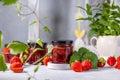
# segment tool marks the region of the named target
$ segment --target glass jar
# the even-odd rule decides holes
[[[35,51],[31,57],[28,61],[28,63],[32,64],[33,63],[44,56],[48,51],[47,47],[47,43],[43,43],[43,47],[39,46],[37,43],[31,42],[27,44],[30,46],[29,51],[30,54],[35,48],[40,48],[40,50]]]
[[[57,64],[61,63],[59,64],[64,63],[69,63],[70,57],[72,54],[73,50],[73,46],[72,45],[73,41],[69,40],[65,40],[67,41],[52,41],[53,46],[52,55],[52,62],[55,63],[59,63]]]

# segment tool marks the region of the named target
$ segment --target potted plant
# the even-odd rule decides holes
[[[98,55],[103,57],[114,56],[118,55],[120,54],[116,54],[116,50],[118,47],[118,40],[120,33],[120,6],[114,4],[114,2],[111,3],[107,2],[102,2],[104,3],[99,3],[96,5],[92,5],[86,4],[86,9],[79,6],[77,7],[83,9],[86,13],[88,16],[85,18],[81,18],[77,20],[88,20],[90,22],[89,33],[90,36],[95,36],[97,37],[93,37],[91,40],[91,44],[93,44],[93,40],[97,40],[96,46]]]

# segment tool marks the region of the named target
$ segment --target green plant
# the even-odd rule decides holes
[[[2,1],[3,5],[9,5],[14,4],[19,0],[0,0],[1,3]]]
[[[85,18],[81,18],[76,20],[86,20],[90,21],[90,27],[89,34],[90,36],[94,35],[99,36],[114,35],[120,35],[120,6],[114,4],[114,1],[111,5],[109,2],[102,2],[104,3],[99,3],[96,5],[92,5],[86,4],[86,9],[82,7],[78,6],[78,8],[80,8],[85,11],[88,16]]]

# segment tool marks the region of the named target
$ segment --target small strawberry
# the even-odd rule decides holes
[[[92,62],[91,64],[90,60],[84,60],[82,63],[82,67],[84,71],[90,70],[92,66]]]
[[[9,54],[10,51],[9,48],[6,47],[2,49],[2,52],[5,54]]]
[[[108,56],[107,63],[109,66],[114,66],[116,62],[116,58],[114,56],[110,56],[109,58]]]
[[[76,72],[82,72],[82,64],[80,62],[76,61],[77,62],[73,62],[71,65],[71,69]]]
[[[120,63],[117,63],[115,66],[115,68],[120,70]]]
[[[120,56],[118,56],[116,62],[119,63],[120,63]]]
[[[22,63],[17,62],[13,62],[15,63],[10,64],[10,68],[13,72],[18,73],[24,72],[23,71],[23,67]]]
[[[50,57],[48,57],[48,56],[43,59],[43,64],[47,66],[48,62],[52,61]]]
[[[106,60],[102,57],[98,59],[98,67],[104,67],[106,63]]]
[[[17,62],[21,63],[21,59],[19,57],[15,56],[10,59],[10,64]]]

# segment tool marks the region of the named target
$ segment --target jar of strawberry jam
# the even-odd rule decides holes
[[[69,63],[70,57],[72,54],[73,50],[73,46],[72,45],[73,41],[69,40],[64,40],[66,41],[52,41],[53,46],[52,55],[52,62],[55,63],[61,64],[64,63],[62,64],[66,63],[64,64]]]
[[[44,43],[43,41],[43,47],[39,46],[38,44],[34,42],[32,42],[28,43],[28,44],[30,48],[29,47],[29,51],[30,55],[35,48],[40,48],[40,50],[35,51],[29,60],[28,63],[32,64],[33,63],[44,56],[48,51],[47,47],[47,43]]]

